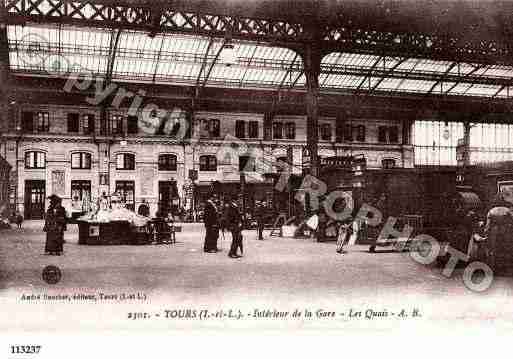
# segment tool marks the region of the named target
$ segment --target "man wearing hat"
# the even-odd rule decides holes
[[[63,253],[64,233],[66,229],[66,213],[64,207],[61,205],[62,201],[60,197],[56,195],[52,195],[47,198],[51,201],[45,217],[45,224],[43,229],[46,233],[45,254],[52,255],[60,255]]]
[[[241,213],[237,204],[235,198],[232,198],[227,208],[226,220],[229,231],[232,233],[232,241],[230,249],[228,256],[231,258],[240,258],[243,253],[243,239],[242,235],[243,219]],[[240,249],[241,255],[237,254],[238,249]]]
[[[218,252],[217,243],[219,236],[219,213],[216,202],[216,195],[211,195],[209,199],[205,203],[204,216],[203,220],[205,225],[206,233],[204,244],[204,252],[210,253],[214,253]]]
[[[256,203],[255,214],[257,222],[257,226],[258,240],[263,240],[263,233],[265,222],[266,209],[263,203],[259,201]]]

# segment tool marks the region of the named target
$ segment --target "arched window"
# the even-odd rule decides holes
[[[74,169],[91,169],[91,164],[92,160],[91,159],[92,157],[90,153],[82,152],[75,152],[77,153],[72,153],[71,158],[71,168]]]
[[[25,168],[30,169],[42,169],[46,168],[46,155],[44,152],[36,151],[30,151],[25,153]]]
[[[200,171],[217,171],[217,160],[216,156],[212,155],[203,155],[201,156],[200,157]]]
[[[158,160],[158,167],[159,171],[176,171],[177,169],[177,159],[176,155],[172,154],[160,154]]]
[[[116,168],[119,170],[134,170],[135,168],[135,155],[133,154],[125,153],[121,153],[117,155],[117,164]]]

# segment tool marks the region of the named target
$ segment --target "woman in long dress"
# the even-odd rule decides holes
[[[46,234],[45,254],[52,255],[60,255],[63,253],[64,233],[66,229],[66,213],[64,208],[61,204],[61,198],[55,195],[49,196],[50,202],[49,208],[46,213],[45,220],[44,230]]]

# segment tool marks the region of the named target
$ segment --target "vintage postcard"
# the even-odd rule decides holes
[[[1,0],[0,12],[0,333],[122,333],[182,331],[280,331],[419,332],[487,326],[504,332],[512,328],[513,256],[513,119],[511,112],[513,57],[511,44],[513,4],[466,1],[427,1],[207,0],[203,1]],[[9,358],[38,357],[42,344],[19,341],[1,349]]]

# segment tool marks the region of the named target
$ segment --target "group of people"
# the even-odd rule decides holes
[[[217,195],[213,195],[205,202],[204,215],[203,219],[205,226],[206,232],[204,244],[204,252],[209,253],[215,253],[219,252],[218,243],[219,235],[220,231],[228,230],[232,236],[232,241],[228,255],[231,258],[240,258],[244,255],[242,230],[243,228],[243,216],[235,198],[225,201],[223,206]],[[259,225],[259,239],[263,239],[261,231]]]

